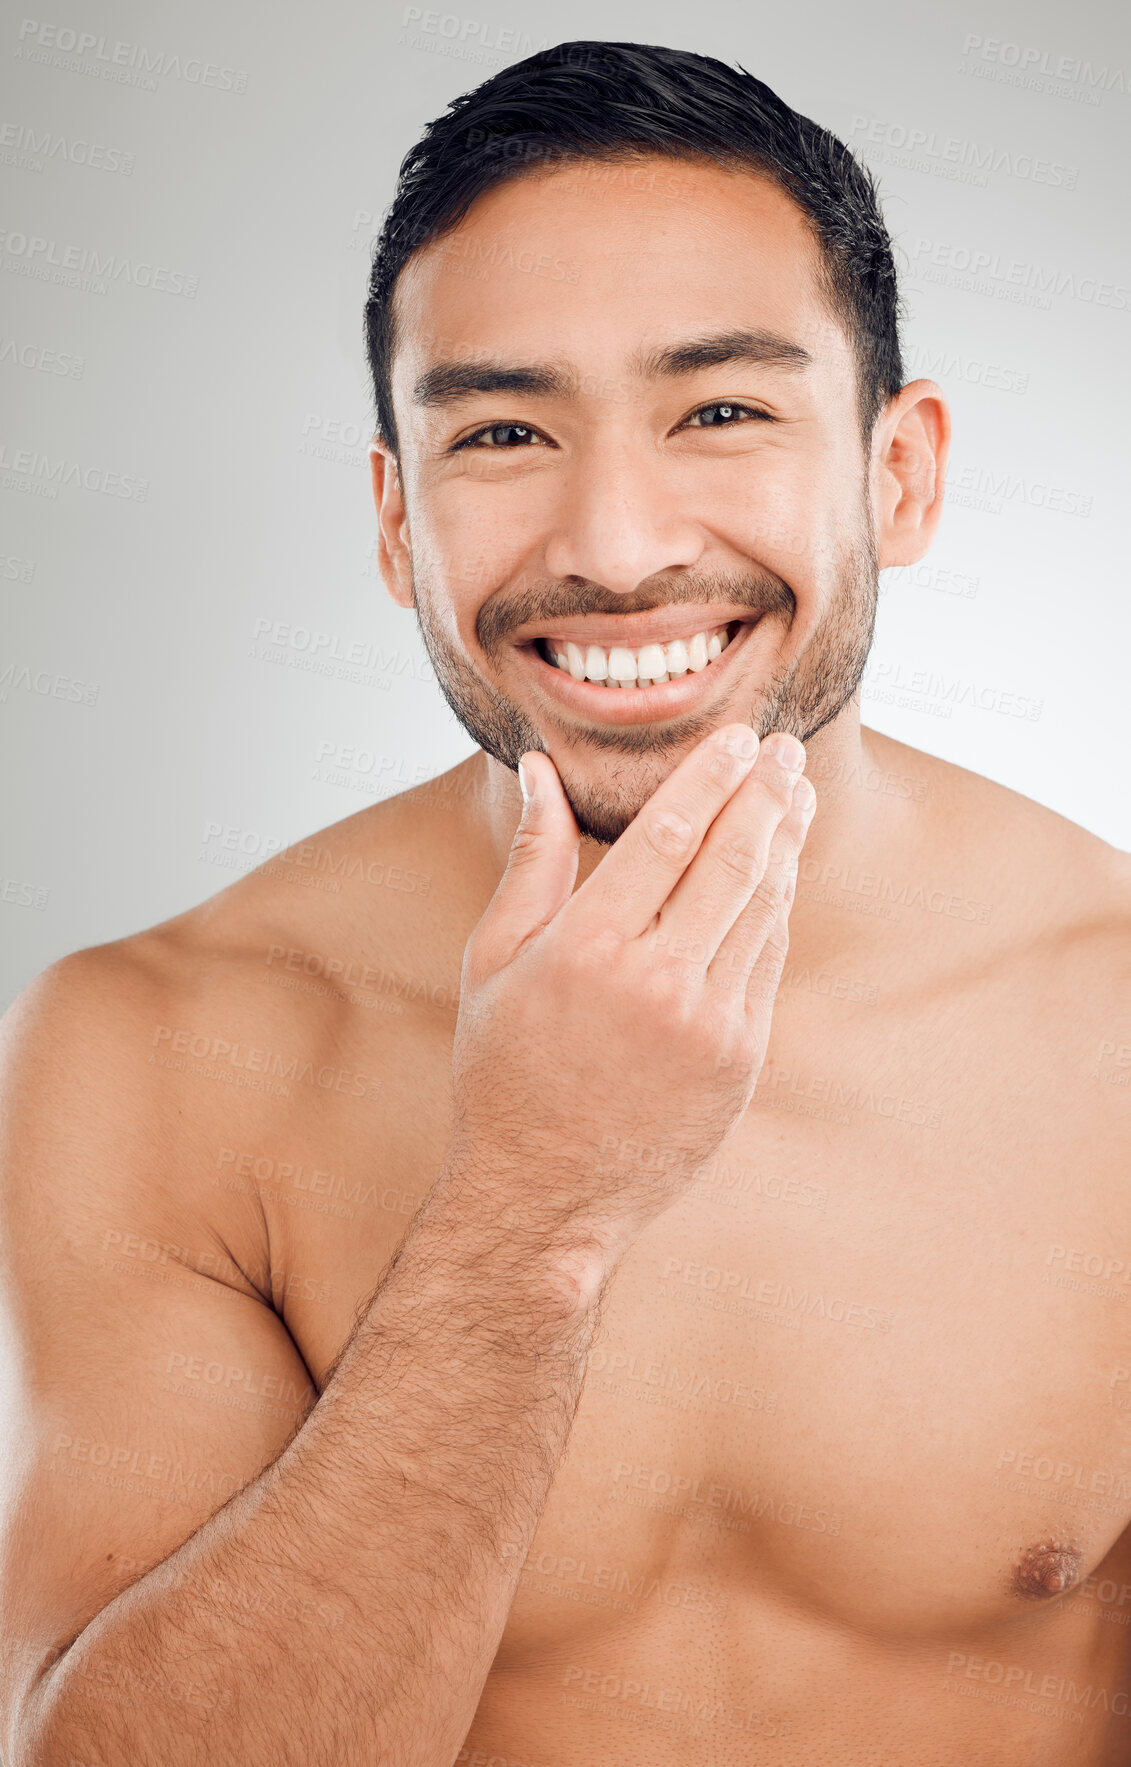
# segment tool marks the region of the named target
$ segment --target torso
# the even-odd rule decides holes
[[[755,1104],[700,1182],[636,1241],[614,1277],[567,1454],[555,1477],[462,1761],[520,1767],[582,1767],[588,1763],[951,1763],[1106,1767],[1131,1757],[1131,1227],[1126,1188],[1129,1029],[1119,1015],[1119,965],[1126,973],[1126,862],[1079,829],[1000,788],[869,733],[895,766],[930,780],[931,828],[915,858],[834,888],[803,875],[797,902],[838,962],[813,966],[791,950]],[[136,945],[179,975],[153,1051],[182,1110],[183,1185],[247,1271],[272,1291],[316,1386],[320,1387],[440,1166],[449,1123],[448,1074],[463,945],[491,887],[453,861],[468,821],[412,792],[333,829]],[[961,865],[922,857],[971,811]]]

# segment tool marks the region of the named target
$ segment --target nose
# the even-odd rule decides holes
[[[602,585],[616,594],[630,595],[646,580],[660,573],[696,565],[704,551],[708,538],[699,524],[681,512],[659,462],[623,439],[595,450],[586,450],[575,462],[555,515],[554,531],[545,549],[545,568],[556,577],[579,577]]]

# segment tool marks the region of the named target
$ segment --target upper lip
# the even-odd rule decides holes
[[[619,615],[566,616],[558,620],[532,622],[517,629],[511,636],[511,642],[520,645],[551,636],[566,642],[572,641],[581,646],[596,645],[605,648],[616,646],[637,649],[649,643],[666,644],[726,625],[736,620],[753,623],[761,616],[758,610],[735,604],[708,604],[675,606]]]

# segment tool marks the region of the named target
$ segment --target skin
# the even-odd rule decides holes
[[[372,451],[385,579],[397,602],[417,609],[446,690],[482,722],[491,744],[438,780],[336,824],[183,917],[55,966],[13,1009],[4,1255],[16,1445],[5,1475],[4,1742],[12,1763],[77,1759],[386,1760],[526,1763],[1045,1763],[1111,1767],[1128,1756],[1131,1587],[1131,1364],[1127,1332],[1127,858],[1035,802],[861,726],[851,671],[870,616],[858,565],[921,559],[939,522],[949,421],[936,386],[906,386],[862,444],[851,350],[823,305],[802,218],[761,180],[680,166],[678,187],[557,175],[489,192],[446,248],[421,252],[401,278],[394,388],[401,452]],[[569,715],[510,641],[544,618],[626,618],[701,597],[766,611],[682,725],[618,728]],[[740,324],[784,334],[813,358],[804,375],[746,363],[653,380],[631,373],[633,351]],[[441,410],[414,405],[411,387],[435,360],[502,355],[574,368],[576,397],[481,394]],[[732,725],[802,736],[818,805],[807,830],[768,742],[744,762],[710,745]],[[310,1060],[326,1081],[236,1088],[229,1054],[177,1053],[192,1035]],[[502,460],[447,451],[478,426],[512,423],[549,438]],[[713,399],[772,412],[711,434],[679,426]],[[505,241],[576,264],[576,283],[505,267]],[[677,859],[657,841],[657,812],[688,810],[699,847]],[[159,1501],[175,1458],[216,1473]],[[523,819],[513,765],[522,753],[534,793]],[[578,826],[628,831],[611,853]],[[101,1448],[131,1456],[110,1484]]]

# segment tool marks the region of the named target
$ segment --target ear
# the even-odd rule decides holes
[[[903,387],[877,421],[873,450],[873,491],[879,568],[916,563],[927,553],[935,535],[942,513],[945,484],[945,469],[951,434],[950,412],[939,387],[930,380],[916,380]]]
[[[410,537],[400,472],[396,457],[381,437],[375,435],[369,446],[373,492],[378,518],[378,565],[383,582],[394,601],[404,609],[414,609],[416,604],[412,584]]]

